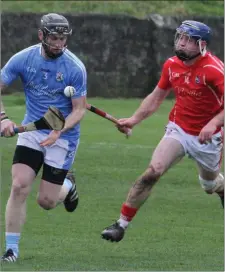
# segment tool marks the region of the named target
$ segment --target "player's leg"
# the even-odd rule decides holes
[[[43,174],[40,186],[38,197],[38,204],[43,208],[47,210],[54,208],[60,203],[64,202],[65,207],[68,212],[73,212],[77,208],[78,202],[78,194],[76,188],[75,178],[72,172],[64,169],[55,168],[48,165],[44,164]]]
[[[163,138],[158,145],[155,150],[153,154],[152,159],[148,167],[144,173],[138,178],[133,186],[130,190],[126,200],[126,204],[130,207],[134,208],[139,209],[141,205],[145,202],[151,192],[152,188],[159,179],[171,166],[175,164],[179,161],[184,157],[185,153],[184,149],[180,142],[175,139],[171,138]]]
[[[136,180],[134,184],[131,188],[129,192],[125,203],[122,205],[120,219],[114,224],[105,229],[102,233],[102,236],[104,239],[118,242],[123,238],[124,234],[124,229],[126,229],[129,223],[133,218],[140,207],[146,201],[150,194],[154,185],[160,178],[170,167],[181,159],[185,154],[184,148],[180,142],[176,139],[169,137],[164,137],[160,142],[156,148],[153,154],[152,159],[148,167],[142,175]]]
[[[58,204],[63,202],[66,210],[69,212],[73,212],[76,208],[78,204],[78,194],[76,188],[75,178],[73,172],[67,170],[71,168],[73,163],[79,143],[79,141],[71,143],[65,146],[65,141],[60,139],[54,146],[50,147],[46,147],[46,154],[45,161],[43,169],[43,174],[38,197],[38,201],[39,205],[45,209],[50,209],[54,208]]]
[[[220,170],[212,171],[207,169],[206,170],[204,166],[199,163],[197,163],[199,171],[199,181],[201,185],[201,186],[207,194],[210,194],[217,193],[221,200],[221,203],[224,208],[224,177],[222,173],[220,173]]]
[[[190,140],[187,140],[188,152],[193,159],[197,162],[199,173],[199,181],[202,187],[206,193],[210,194],[217,193],[221,200],[223,206],[224,204],[224,178],[220,170],[222,158],[223,148],[222,132],[218,132],[217,134],[213,135],[212,140],[210,143],[203,144],[199,144],[198,137],[193,136],[189,136]]]
[[[67,174],[68,170],[54,167],[45,163],[44,163],[43,167],[43,171],[42,178],[39,189],[38,197],[37,201],[38,203],[43,209],[48,210],[55,208],[59,201],[61,191],[63,186],[62,187],[65,178]]]
[[[67,174],[65,179],[64,180],[62,188],[60,192],[59,199],[59,203],[63,202],[64,205],[67,212],[72,212],[77,208],[79,200],[79,196],[78,195],[76,182],[74,173],[70,170]],[[74,162],[75,158],[79,145],[79,138],[78,140],[71,142],[70,140],[68,147],[67,154],[64,163],[64,167],[67,169],[71,169]]]
[[[6,207],[5,217],[6,223],[5,232],[6,246],[6,253],[2,256],[1,261],[14,262],[18,256],[19,252],[19,243],[22,227],[25,222],[26,212],[26,199],[31,189],[31,186],[43,162],[43,155],[41,151],[33,149],[32,148],[20,145],[17,145],[14,156],[13,160],[12,173],[12,183],[10,195]],[[21,138],[20,136],[18,142],[27,144],[24,138],[21,142]]]
[[[74,173],[72,172],[74,171],[69,171],[67,174],[62,187],[59,198],[59,202],[61,202],[63,201],[65,208],[67,212],[72,212],[77,208],[79,200],[79,196],[78,195],[76,182]]]

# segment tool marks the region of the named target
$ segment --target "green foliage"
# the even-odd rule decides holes
[[[81,140],[76,159],[73,167],[76,172],[78,189],[80,196],[79,208],[74,213],[70,214],[65,211],[62,204],[52,211],[44,211],[36,204],[36,197],[39,186],[40,174],[35,182],[27,204],[27,221],[23,230],[20,247],[20,258],[18,263],[1,265],[2,271],[223,271],[224,264],[223,237],[223,213],[218,196],[205,194],[199,185],[196,167],[193,161],[189,159],[185,159],[166,173],[155,187],[149,199],[141,209],[128,229],[124,240],[117,244],[108,242],[101,239],[100,234],[103,229],[119,217],[121,205],[125,199],[129,188],[147,166],[154,148],[164,133],[164,127],[167,122],[168,113],[174,102],[169,100],[162,104],[158,112],[135,128],[132,136],[128,141],[122,134],[117,131],[112,123],[88,111],[82,122],[81,129],[82,133]],[[1,139],[2,143],[1,186],[2,242],[4,246],[4,211],[11,185],[11,163],[17,137]],[[101,108],[118,117],[130,116],[142,101],[136,99],[96,99],[88,99],[88,102]],[[17,101],[23,101],[23,96],[3,96],[3,100],[8,115],[17,123],[21,122],[26,108],[22,105],[18,105]]]
[[[201,1],[2,1],[2,11],[19,12],[31,12],[40,13],[50,12],[71,13],[75,14],[86,13],[94,13],[117,14],[125,14],[133,16],[140,18],[145,18],[147,14],[154,13],[164,14],[171,15],[190,15],[223,16],[224,6],[224,1],[209,1],[203,0]]]

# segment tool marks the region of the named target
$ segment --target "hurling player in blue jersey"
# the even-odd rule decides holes
[[[26,101],[26,112],[22,124],[26,124],[42,117],[50,105],[57,107],[62,113],[66,119],[65,126],[62,131],[57,131],[43,130],[19,133],[12,166],[12,185],[10,194],[6,208],[6,251],[2,257],[2,261],[13,262],[18,258],[19,252],[19,243],[22,227],[25,221],[26,209],[26,199],[31,190],[32,185],[41,167],[43,168],[37,202],[43,209],[47,210],[55,208],[59,203],[63,202],[67,211],[71,212],[76,209],[78,202],[78,197],[74,177],[68,171],[72,166],[79,143],[80,133],[80,122],[84,115],[86,107],[87,81],[86,69],[83,63],[70,51],[66,47],[68,37],[73,33],[66,17],[53,13],[42,16],[38,36],[41,43],[27,48],[12,56],[1,71],[1,90],[11,84],[15,79],[20,78],[23,84]],[[11,114],[7,112],[1,102],[1,131],[3,135],[7,137],[15,135],[13,128],[17,125],[8,117]],[[64,95],[64,88],[72,85],[75,89],[75,94],[69,98]]]

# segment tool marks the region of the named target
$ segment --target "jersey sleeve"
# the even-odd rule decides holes
[[[220,101],[223,101],[224,97],[224,71],[223,67],[219,67],[208,65],[210,66],[205,66],[205,82],[208,87],[213,89],[213,90]]]
[[[12,56],[1,70],[1,80],[3,83],[4,84],[8,86],[9,85],[21,75],[22,68],[24,60],[24,54],[22,53],[18,53],[13,56]]]
[[[85,66],[81,63],[78,66],[74,67],[74,68],[71,75],[71,87],[72,85],[75,89],[75,92],[72,98],[79,98],[87,95],[87,74]]]
[[[162,70],[161,76],[159,81],[157,85],[160,89],[167,90],[171,88],[170,76],[169,72],[170,74],[170,63],[171,63],[168,59],[164,64]]]

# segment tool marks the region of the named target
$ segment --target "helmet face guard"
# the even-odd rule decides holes
[[[68,37],[72,34],[72,31],[66,18],[60,15],[56,14],[47,14],[42,17],[40,30],[42,30],[43,34],[43,36],[42,45],[45,51],[46,55],[50,58],[54,59],[60,57],[63,53],[66,48],[67,45],[65,44],[60,53],[53,53],[51,49],[55,47],[53,46],[47,42],[47,38],[51,35],[62,35]]]
[[[180,60],[185,61],[193,59],[200,55],[204,56],[206,52],[206,44],[203,48],[202,45],[202,41],[205,41],[207,45],[209,43],[211,31],[209,27],[202,23],[194,21],[184,21],[179,28],[176,29],[176,32],[174,42],[175,53]],[[195,42],[197,46],[198,44],[198,49],[192,50],[193,49],[188,49],[190,43],[194,44],[192,43]],[[185,46],[180,46],[181,39],[185,41]]]
[[[197,45],[199,45],[201,40],[200,41],[199,37],[192,37],[190,36],[185,32],[178,30],[176,31],[174,42],[175,52],[178,58],[183,61],[188,60],[190,60],[200,55],[200,50],[196,49],[195,50],[189,49],[189,44],[193,44],[193,42]],[[182,40],[185,40],[185,46],[180,46],[180,44]]]

